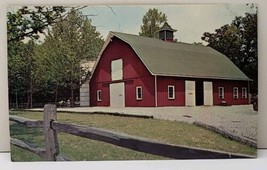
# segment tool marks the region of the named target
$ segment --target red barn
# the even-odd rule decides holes
[[[149,107],[172,106],[220,105],[225,104],[233,105],[248,104],[249,78],[229,60],[226,56],[211,48],[206,46],[183,43],[173,43],[173,30],[166,22],[163,27],[159,32],[159,39],[115,32],[110,32],[93,69],[92,76],[89,83],[90,93],[90,106],[97,106],[126,107]]]

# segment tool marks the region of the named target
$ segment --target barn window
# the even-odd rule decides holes
[[[142,100],[142,88],[143,87],[140,86],[136,87],[136,100]]]
[[[219,87],[218,90],[218,95],[219,99],[224,99],[224,87]]]
[[[123,72],[123,66],[122,59],[119,59],[111,61],[111,78],[113,81],[116,80],[122,80]]]
[[[101,94],[101,90],[97,90],[97,101],[101,101],[101,96],[102,98]]]
[[[173,85],[169,85],[168,88],[168,99],[175,99],[175,87]]]
[[[234,99],[238,99],[238,87],[234,87],[233,90],[233,97]]]
[[[244,87],[242,89],[242,98],[245,98],[246,100],[247,96],[247,89],[248,88]]]

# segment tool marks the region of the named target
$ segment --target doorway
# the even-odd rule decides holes
[[[125,100],[124,87],[124,83],[113,83],[115,84],[110,84],[110,107],[125,107]]]
[[[203,85],[203,81],[196,81],[196,106],[200,106],[204,104],[204,98]]]

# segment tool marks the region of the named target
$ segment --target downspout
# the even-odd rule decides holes
[[[155,74],[155,107],[158,107],[157,98],[157,76]]]
[[[91,107],[91,102],[90,97],[91,93],[90,88],[90,79],[88,82],[88,86],[89,94],[88,92],[89,99],[88,97],[89,103],[89,105],[87,106]]]

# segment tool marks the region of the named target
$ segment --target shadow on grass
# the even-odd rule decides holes
[[[10,135],[13,139],[14,138],[24,141],[24,142],[33,144],[33,145],[41,147],[44,146],[44,142],[43,144],[44,138],[44,134],[42,129],[38,128],[28,128],[24,126],[20,125],[16,123],[11,123],[10,126]]]

